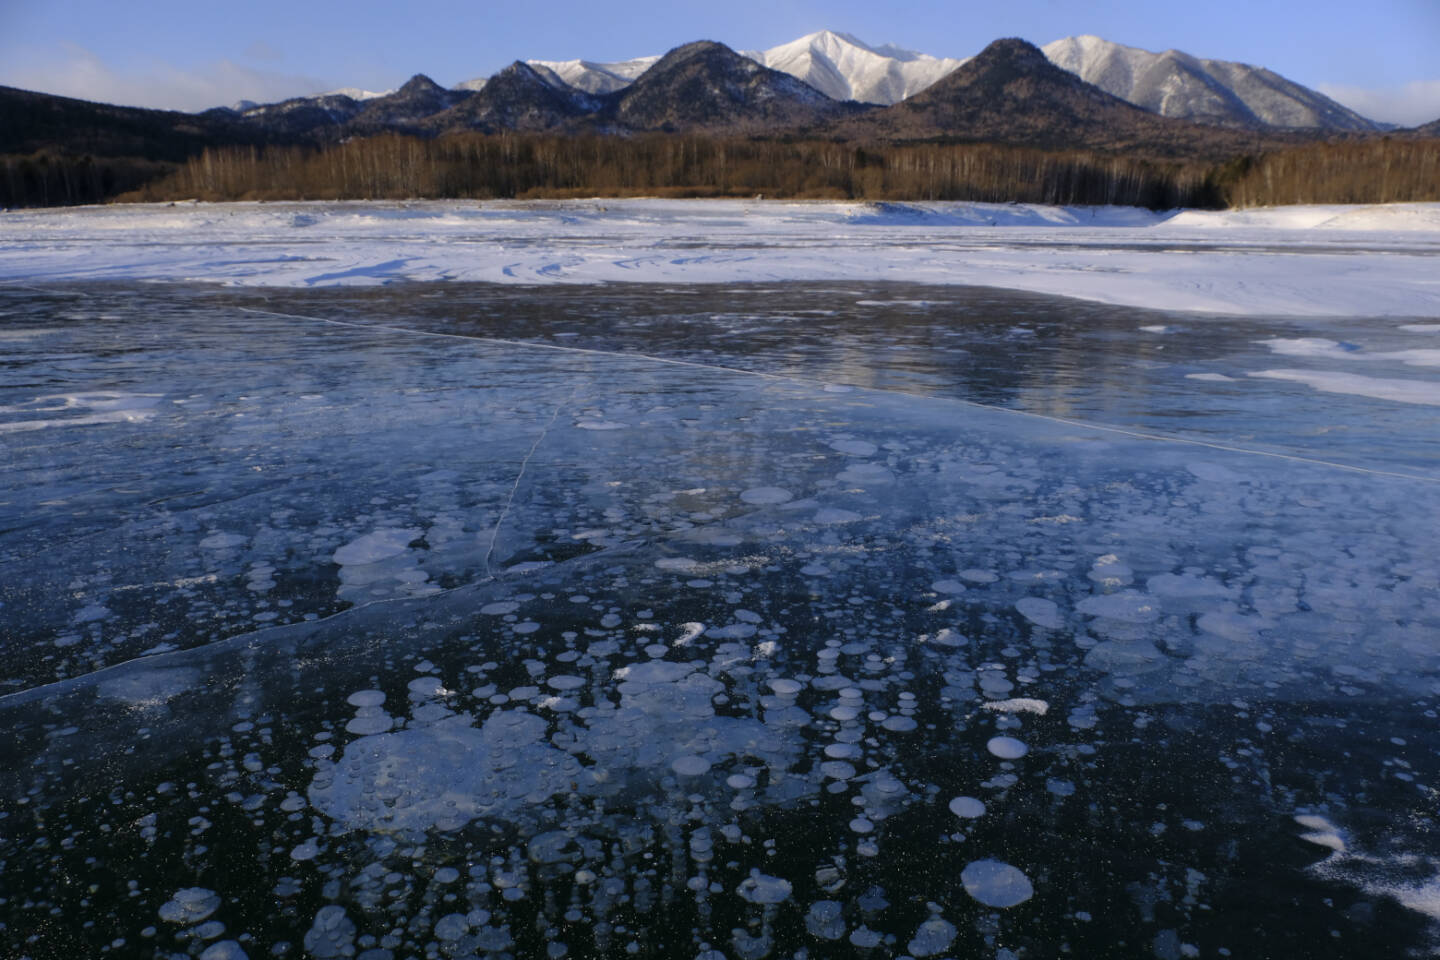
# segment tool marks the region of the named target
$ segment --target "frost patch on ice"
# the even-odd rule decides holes
[[[1029,698],[1015,698],[1001,701],[990,701],[983,704],[983,708],[990,711],[1009,714],[1028,713],[1043,716],[1047,714],[1049,709],[1049,704],[1044,700]]]
[[[200,682],[200,672],[191,668],[162,668],[127,674],[103,680],[98,687],[98,692],[101,697],[125,701],[136,706],[159,706],[184,693],[196,689]]]

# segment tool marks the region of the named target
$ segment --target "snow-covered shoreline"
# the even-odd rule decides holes
[[[1116,304],[1193,312],[1288,316],[1440,316],[1440,204],[1298,206],[1255,210],[1154,212],[1132,208],[956,203],[866,203],[711,200],[595,199],[572,201],[455,201],[135,205],[12,211],[0,215],[0,283],[36,283],[99,280],[195,281],[247,286],[315,286],[453,280],[515,284],[641,282],[670,284],[799,281],[893,281],[994,286]]]

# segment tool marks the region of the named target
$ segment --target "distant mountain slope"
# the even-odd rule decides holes
[[[525,63],[552,84],[563,84],[590,94],[601,95],[614,92],[627,86],[662,58],[657,55],[610,63],[601,63],[583,60],[559,61],[530,60]]]
[[[792,75],[834,99],[886,105],[892,104],[924,90],[963,64],[961,59],[939,58],[890,46],[878,48],[869,46],[851,35],[825,30],[764,51],[741,51],[743,55],[763,65]]]
[[[670,51],[629,86],[614,94],[605,114],[621,126],[636,130],[781,133],[810,127],[853,111],[793,77],[765,67],[719,43],[701,40]]]
[[[399,129],[418,129],[425,119],[446,110],[473,95],[470,91],[448,90],[422,74],[417,74],[396,91],[357,102],[358,109],[349,120],[349,132],[375,132]]]
[[[892,106],[838,123],[828,132],[850,139],[918,140],[941,139],[994,142],[1055,149],[1139,150],[1154,156],[1214,157],[1257,147],[1258,139],[1238,131],[1209,128],[1158,116],[1110,94],[1051,63],[1040,49],[1019,38],[995,40],[980,54],[920,94]]]
[[[362,109],[362,103],[342,94],[324,95],[292,98],[278,103],[251,106],[239,112],[239,116],[252,128],[278,137],[327,139],[338,137],[341,131]]]
[[[1240,63],[1198,58],[1174,49],[1156,53],[1087,35],[1058,40],[1043,47],[1045,55],[1058,66],[1120,98],[1164,116],[1218,124],[1369,132],[1379,128],[1376,124],[1319,93],[1268,70]]]
[[[517,61],[487,80],[479,90],[467,96],[454,106],[426,118],[423,127],[434,132],[469,130],[488,132],[512,131],[531,132],[574,132],[589,126],[587,119],[601,109],[603,101],[566,86],[553,84],[526,63]]]
[[[176,162],[198,153],[209,145],[258,143],[267,140],[265,133],[242,123],[233,111],[218,109],[195,114],[111,105],[0,86],[0,154],[26,154],[48,149],[78,155],[87,154],[99,157],[140,157],[159,161]]]

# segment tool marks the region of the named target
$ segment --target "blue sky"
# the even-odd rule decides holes
[[[196,109],[241,99],[268,100],[348,86],[383,91],[422,71],[446,86],[491,73],[517,58],[619,60],[659,52],[693,39],[714,39],[738,48],[767,48],[823,28],[849,32],[872,44],[891,43],[939,56],[968,56],[999,36],[1021,36],[1039,44],[1082,32],[1153,50],[1175,47],[1199,56],[1264,65],[1378,119],[1415,123],[1440,118],[1440,0],[1089,0],[949,0],[893,4],[808,0],[734,0],[643,5],[623,2],[444,0],[440,2],[253,0],[244,5],[172,0],[0,0],[0,84],[128,104]]]

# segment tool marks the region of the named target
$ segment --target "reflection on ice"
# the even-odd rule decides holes
[[[1418,822],[1398,815],[1428,798],[1438,768],[1423,746],[1440,697],[1439,484],[1144,438],[959,401],[648,361],[336,331],[298,335],[277,322],[266,333],[314,356],[290,384],[193,398],[200,414],[166,408],[122,438],[93,440],[90,466],[32,446],[17,449],[26,470],[59,476],[56,497],[126,510],[127,566],[90,545],[107,535],[79,515],[40,512],[3,540],[10,569],[31,563],[14,695],[0,699],[7,731],[4,861],[22,886],[0,906],[8,930],[37,930],[52,911],[104,916],[78,949],[120,941],[156,955],[471,956],[799,956],[817,945],[871,956],[1076,955],[1351,955],[1427,943],[1425,900],[1440,874]],[[187,437],[202,445],[185,479],[143,476],[134,452]],[[311,422],[307,396],[323,396],[323,425]],[[45,931],[24,950],[64,949]],[[1239,904],[1262,928],[1235,929]]]

